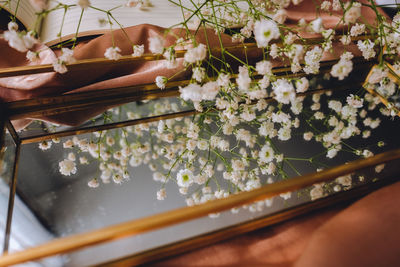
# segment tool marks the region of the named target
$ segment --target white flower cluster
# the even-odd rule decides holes
[[[145,50],[157,55],[168,69],[182,68],[186,71],[191,70],[190,83],[178,89],[183,103],[193,106],[198,114],[192,118],[179,118],[130,126],[122,130],[97,132],[91,140],[74,138],[64,142],[62,147],[91,155],[79,157],[79,165],[89,164],[89,158],[99,161],[100,176],[90,180],[87,185],[95,189],[102,183],[121,183],[129,178],[128,165],[133,168],[146,163],[153,173],[153,179],[163,184],[156,194],[160,201],[167,197],[165,183],[175,181],[181,194],[188,195],[187,202],[189,206],[225,197],[233,193],[252,190],[277,179],[289,176],[283,167],[292,160],[281,152],[279,144],[301,135],[306,142],[321,142],[326,160],[336,157],[345,148],[358,156],[369,157],[373,155],[373,151],[363,148],[353,149],[345,143],[354,136],[369,138],[372,130],[378,127],[381,119],[369,117],[368,113],[379,105],[381,99],[371,94],[348,93],[344,103],[330,98],[329,93],[306,92],[318,88],[318,79],[311,74],[319,74],[321,62],[329,52],[340,58],[323,79],[333,77],[342,80],[348,77],[353,69],[353,54],[345,47],[351,44],[353,38],[365,34],[374,35],[356,43],[364,58],[368,60],[377,57],[377,48],[385,47],[381,57],[397,55],[400,50],[400,15],[396,16],[390,24],[382,15],[376,25],[360,24],[361,4],[356,1],[322,1],[317,10],[334,14],[343,14],[337,25],[349,29],[340,36],[336,36],[337,28],[327,28],[322,15],[317,14],[313,20],[300,19],[295,27],[284,25],[288,14],[286,10],[290,3],[297,5],[302,0],[282,1],[271,0],[265,1],[255,0],[245,10],[234,1],[222,1],[215,7],[215,1],[206,1],[195,11],[185,10],[185,19],[191,19],[181,24],[186,28],[190,23],[213,28],[221,46],[227,27],[244,26],[231,37],[235,41],[243,42],[249,39],[256,43],[262,56],[255,62],[245,56],[236,54],[220,46],[219,54],[199,40],[190,30],[185,37],[177,36],[176,42],[169,46],[162,34],[152,34],[146,45],[132,45],[132,57],[141,57]],[[369,86],[383,97],[393,98],[398,89],[396,85],[390,78],[393,73],[400,72],[400,63],[394,62],[391,71],[381,63],[369,77]],[[9,24],[9,30],[2,35],[16,49],[27,51],[36,41],[29,34],[18,32],[15,24]],[[55,70],[60,73],[67,71],[66,65],[74,62],[73,51],[63,47],[61,55],[54,64]],[[75,154],[71,154],[58,164],[62,175],[72,175],[77,171]],[[154,106],[147,116],[179,110],[177,103],[170,103],[166,101]],[[319,184],[310,189],[310,198],[314,200],[325,196],[330,189],[330,184]],[[336,178],[332,191],[347,189],[353,184],[350,176]],[[293,72],[286,77],[279,77],[273,68],[276,61],[281,61]],[[104,56],[112,60],[121,59],[121,50],[114,45],[106,50]],[[146,9],[151,7],[151,2],[143,0],[128,0],[125,6]],[[257,202],[247,206],[250,211],[257,211],[272,204],[270,200]],[[301,37],[304,32],[321,37],[321,43],[308,43]],[[158,88],[165,89],[170,77],[158,76],[154,80]],[[136,109],[120,115],[129,120],[137,119],[142,110]],[[396,110],[394,101],[380,111],[385,115],[394,115]],[[337,56],[335,46],[339,40],[347,51]],[[187,49],[182,59],[177,59],[177,50],[180,46]],[[32,62],[38,59],[38,53],[29,50],[27,56]],[[90,1],[78,0],[77,4],[84,9],[90,6]],[[42,150],[49,149],[54,141],[39,144]],[[279,195],[286,201],[292,197],[292,192]],[[314,158],[307,158],[308,162],[317,164]],[[219,184],[218,177],[225,180]],[[308,98],[305,92],[313,94]]]
[[[68,48],[62,48],[61,50],[62,54],[53,62],[53,67],[55,71],[61,74],[67,72],[67,69],[66,64],[70,64],[75,62],[76,61],[74,57],[73,56],[74,51]]]
[[[35,37],[35,36],[34,32],[30,31],[26,33],[27,32],[19,32],[18,29],[18,24],[15,22],[10,22],[8,25],[8,31],[5,31],[2,35],[3,38],[8,42],[9,46],[15,49],[20,52],[26,52],[34,46],[38,41]]]
[[[203,100],[214,100],[218,93],[220,89],[220,87],[217,82],[216,82],[211,81],[206,83],[202,86],[196,83],[191,83],[185,87],[180,87],[179,89],[181,98],[187,101],[192,101],[196,103],[198,103]]]
[[[349,75],[353,68],[353,64],[351,60],[353,57],[352,53],[350,52],[346,52],[344,53],[343,53],[339,61],[339,62],[334,65],[333,66],[330,73],[333,77],[337,77],[339,80],[343,80],[345,78]]]
[[[118,47],[111,47],[107,48],[104,54],[104,56],[108,59],[113,60],[117,60],[121,58],[121,53],[120,55],[121,49]]]

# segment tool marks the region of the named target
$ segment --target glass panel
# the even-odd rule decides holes
[[[10,184],[12,179],[13,171],[13,167],[15,159],[16,150],[16,146],[10,134],[7,132],[4,139],[4,147],[0,148],[1,149],[0,154],[0,200],[0,244],[1,254],[3,251],[4,242],[6,223],[7,225],[7,218],[8,206],[10,190]],[[10,240],[10,248],[15,247],[13,238]]]
[[[87,266],[97,264],[105,263],[111,260],[121,259],[132,256],[136,253],[164,245],[194,237],[200,234],[207,233],[251,220],[262,218],[280,212],[295,208],[308,203],[310,199],[309,195],[315,195],[312,191],[316,191],[317,186],[312,186],[292,193],[292,197],[286,201],[280,196],[264,201],[223,212],[218,216],[204,217],[191,221],[148,233],[126,238],[105,244],[92,246],[66,255],[46,258],[39,262],[46,266],[59,266],[57,264],[61,264],[64,266]],[[326,183],[322,186],[323,190],[323,198],[334,195],[341,196],[342,201],[357,199],[368,193],[392,182],[396,181],[400,172],[397,166],[400,162],[400,160],[395,160],[386,164],[382,170],[378,167],[374,167],[363,169],[354,173],[349,176],[345,176]],[[158,259],[149,255],[149,261]],[[317,208],[325,208],[324,203]],[[173,253],[179,253],[183,251],[174,251]],[[366,188],[367,184],[373,184]],[[50,262],[52,265],[45,265]],[[336,189],[340,186],[340,190]]]
[[[328,102],[335,97],[345,100],[350,92],[338,91],[335,96],[320,95],[309,96],[304,100],[302,112],[297,121],[293,112],[285,106],[261,102],[253,104],[257,111],[242,116],[254,116],[258,119],[233,126],[235,117],[224,121],[217,119],[218,111],[211,107],[205,107],[206,114],[161,122],[156,122],[72,137],[67,137],[45,143],[24,145],[22,149],[17,193],[24,199],[26,207],[34,214],[39,236],[31,244],[41,244],[53,238],[89,231],[114,224],[147,216],[243,191],[247,191],[271,183],[331,166],[335,166],[360,157],[400,147],[400,140],[390,133],[400,131],[400,124],[387,117],[382,117],[378,111],[367,111],[367,102],[364,110],[351,115],[358,116],[361,137],[350,136],[359,131],[351,125],[352,118],[345,115],[346,109],[341,109],[338,116],[330,106],[339,104]],[[122,241],[118,248],[103,247],[95,252],[71,254],[66,265],[88,265],[133,253],[218,229],[303,203],[311,198],[324,197],[339,191],[347,190],[361,181],[358,177],[342,177],[335,183],[315,186],[303,191],[280,195],[272,201],[264,201],[248,206],[237,213],[226,212],[215,218],[203,218],[192,222]],[[342,139],[338,144],[331,130],[341,126]],[[306,141],[309,130],[315,132],[311,141]],[[290,132],[285,132],[287,123],[293,125]],[[14,225],[23,221],[17,219],[12,222],[14,235]],[[373,124],[379,124],[378,117],[381,125],[376,130]],[[321,109],[325,115],[318,114]]]
[[[19,133],[20,138],[24,138],[51,133],[69,130],[75,130],[83,128],[104,125],[108,125],[114,123],[118,123],[130,120],[145,118],[165,114],[169,114],[193,109],[193,105],[190,104],[175,97],[169,97],[152,100],[133,102],[109,109],[103,113],[99,112],[90,112],[86,110],[63,114],[49,118],[46,120],[64,122],[64,124],[75,124],[80,123],[80,126],[65,126],[54,123],[44,122],[39,120],[35,120],[27,127]]]

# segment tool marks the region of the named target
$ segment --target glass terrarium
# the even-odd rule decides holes
[[[310,89],[300,97],[304,98],[301,116],[294,120],[290,140],[284,140],[279,121],[295,114],[269,97],[246,105],[255,107],[253,123],[230,125],[221,119],[222,111],[215,106],[205,106],[203,111],[196,110],[192,103],[179,99],[176,84],[162,91],[134,87],[96,92],[97,99],[91,92],[13,102],[6,104],[3,135],[2,163],[4,204],[2,209],[5,216],[4,250],[18,251],[18,237],[36,232],[30,237],[33,248],[7,256],[11,261],[38,260],[44,264],[73,266],[117,262],[143,263],[217,241],[230,236],[263,227],[322,207],[357,198],[376,188],[393,181],[398,173],[396,159],[400,157],[398,138],[388,133],[399,128],[398,123],[388,118],[377,117],[378,111],[369,111],[365,118],[379,121],[381,127],[365,131],[373,131],[366,140],[367,132],[340,143],[346,148],[332,152],[321,144],[321,139],[328,138],[330,120],[334,120],[332,106],[349,94],[349,90],[359,90],[367,74],[365,65],[344,81],[335,82],[324,74],[310,78]],[[79,126],[64,126],[35,118],[79,117],[94,111],[98,113]],[[9,120],[28,118],[33,121],[22,131],[16,132]],[[316,118],[312,110],[315,103],[321,103],[320,112],[323,119]],[[97,111],[99,104],[108,107],[105,112]],[[378,104],[371,99],[370,106]],[[269,119],[281,113],[280,118]],[[43,256],[53,256],[40,260]]]
[[[400,131],[398,94],[400,66],[397,53],[396,30],[400,25],[398,16],[389,27],[388,17],[380,14],[373,1],[369,4],[375,17],[361,9],[367,7],[354,1],[341,5],[344,28],[325,29],[321,18],[331,6],[322,5],[316,10],[321,17],[293,25],[287,22],[283,9],[257,1],[203,1],[201,5],[186,6],[179,1],[184,21],[165,31],[149,25],[126,29],[113,17],[114,10],[92,7],[89,0],[71,4],[53,3],[51,8],[35,12],[49,33],[51,25],[45,21],[59,16],[69,24],[68,9],[80,14],[76,36],[67,40],[60,29],[56,46],[50,41],[46,45],[54,50],[31,50],[27,43],[12,42],[35,38],[41,33],[20,29],[15,14],[3,36],[12,48],[29,50],[29,66],[8,66],[0,69],[1,86],[10,85],[8,99],[2,103],[0,150],[2,246],[1,266],[19,264],[51,266],[134,265],[145,264],[218,242],[233,236],[275,224],[315,210],[353,201],[381,187],[397,181],[400,152],[400,141],[394,133]],[[117,24],[122,30],[91,40],[77,39],[83,14],[96,11],[105,16],[102,21],[111,28]],[[34,92],[15,93],[13,88],[36,79],[37,75],[47,80]],[[148,5],[148,1],[127,1],[129,5],[157,11],[161,7]],[[138,31],[147,38],[141,46],[131,40]],[[359,25],[356,21],[364,16],[371,24]],[[34,65],[36,57],[53,61]],[[135,75],[139,81],[132,85],[128,78]],[[9,1],[12,8],[18,8],[14,1]],[[60,85],[73,89],[62,91]],[[260,12],[260,8],[277,14]],[[98,44],[107,43],[107,49]]]

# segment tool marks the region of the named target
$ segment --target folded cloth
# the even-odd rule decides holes
[[[149,61],[151,62],[133,63],[122,68],[117,66],[98,66],[89,68],[83,73],[79,71],[70,71],[64,74],[53,73],[34,74],[0,79],[0,100],[4,102],[35,98],[41,96],[51,96],[93,90],[98,90],[149,83],[153,83],[158,75],[169,77],[181,71],[180,75],[174,75],[175,79],[181,78],[187,75],[181,61],[176,69],[167,69],[163,61]],[[132,53],[132,44],[145,44],[145,54],[149,52],[149,37],[156,36],[164,36],[164,28],[146,24],[126,28],[125,32],[116,29],[113,33],[115,43],[121,50],[121,55],[128,55]],[[77,60],[93,58],[102,58],[106,49],[112,46],[111,32],[83,44],[79,44],[74,51],[74,56]],[[289,26],[297,25],[299,19],[304,18],[307,23],[315,19],[317,6],[311,1],[304,1],[297,6],[291,5],[287,10],[288,17],[285,23]],[[10,48],[4,40],[0,39],[0,68],[31,65],[26,59],[25,54]],[[103,112],[107,107],[98,108],[70,115],[62,115],[38,118],[40,119],[68,125],[78,125],[97,114]],[[197,42],[204,43],[208,42],[211,47],[216,47],[220,45],[218,37],[212,29],[198,31]],[[344,50],[350,51],[357,56],[362,55],[355,45],[343,47],[340,43],[336,43],[332,53],[325,53],[323,60],[338,58]],[[41,61],[35,64],[52,64],[61,51],[48,49],[43,45],[38,46],[34,49],[39,50],[45,49],[41,54]],[[331,14],[324,12],[319,12],[326,29],[337,27],[341,17],[339,13]],[[370,24],[374,23],[376,15],[372,9],[363,6],[361,21]],[[185,29],[174,29],[173,33],[165,36],[165,47],[173,44],[177,37],[185,35]],[[234,45],[230,36],[223,34],[221,39],[224,46]],[[259,58],[260,50],[246,55],[250,58]],[[275,66],[286,64],[285,62],[273,61]],[[315,34],[304,33],[304,37],[315,37]],[[347,29],[343,25],[335,29],[341,31]],[[126,33],[131,41],[126,40]]]

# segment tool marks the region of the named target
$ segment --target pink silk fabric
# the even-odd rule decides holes
[[[155,78],[159,75],[169,77],[185,68],[181,64],[175,69],[166,69],[165,62],[161,61],[138,63],[133,63],[124,67],[112,66],[88,68],[84,73],[71,71],[64,74],[48,73],[20,76],[0,79],[0,100],[6,102],[45,96],[53,96],[63,94],[105,89],[142,84],[154,83]],[[121,55],[128,55],[132,53],[132,44],[145,44],[145,53],[148,53],[148,38],[155,35],[163,36],[164,28],[149,25],[140,25],[124,29],[132,42],[128,41],[120,29],[113,32],[116,45],[122,50]],[[75,49],[74,56],[77,60],[93,58],[102,58],[106,49],[112,45],[110,33],[78,45]],[[89,110],[55,116],[38,118],[40,119],[67,125],[78,125],[109,108],[107,106]],[[7,45],[4,40],[0,39],[0,68],[28,65],[32,64],[27,61],[24,53],[20,53]],[[308,0],[297,6],[289,6],[288,11],[287,25],[295,25],[301,17],[309,22],[316,19],[314,1]],[[212,47],[219,47],[219,41],[213,30],[200,30],[196,37],[198,42],[206,44],[206,38]],[[339,43],[334,46],[334,52],[325,54],[323,60],[338,58],[344,50],[350,51],[358,57],[361,52],[353,45],[344,47]],[[332,28],[336,26],[340,18],[340,14],[321,13],[325,28]],[[53,51],[46,48],[41,54],[41,60],[38,64],[47,64],[52,63],[60,51]],[[361,21],[370,24],[374,22],[375,14],[371,9],[363,7]],[[226,47],[234,44],[228,35],[222,35],[222,41]],[[166,35],[165,40],[165,46],[171,45],[176,39],[171,35]],[[255,51],[248,54],[249,58],[258,59],[261,51]],[[13,123],[18,129],[23,128],[27,121],[23,120]],[[184,33],[183,29],[175,29],[174,33],[181,37]],[[177,79],[187,76],[188,72],[183,72],[173,78]],[[274,61],[275,66],[284,65],[284,62]],[[304,37],[313,37],[316,36],[305,32]],[[37,49],[43,49],[45,46],[38,46]],[[239,58],[245,55],[238,54]],[[341,31],[343,27],[336,28]]]

